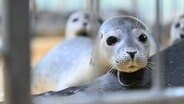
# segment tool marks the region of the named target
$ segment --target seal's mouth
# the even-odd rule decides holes
[[[115,73],[117,77],[119,84],[120,84],[125,87],[132,87],[137,85],[141,85],[140,84],[142,85],[142,81],[144,79],[142,79],[144,75],[144,72],[147,72],[143,70],[147,70],[151,71],[153,67],[152,64],[153,66],[152,60],[153,59],[149,58],[147,63],[145,67],[144,65],[142,68],[138,66],[132,65],[131,65],[127,67],[134,70],[133,72],[122,71],[118,69],[117,71],[116,69],[117,73]],[[136,72],[135,70],[136,68],[137,70]],[[126,69],[128,70],[130,69]]]
[[[127,70],[124,70],[124,72],[131,73],[135,72],[141,69],[140,67],[133,65],[129,66],[125,69]]]
[[[77,31],[77,36],[81,36],[88,37],[89,36],[87,32],[88,31],[79,31],[78,33]]]
[[[134,69],[139,67],[136,66],[132,66],[134,65],[130,66],[127,68]]]
[[[147,66],[148,62],[149,61],[143,60],[139,60],[135,61],[131,62],[133,61],[124,61],[121,63],[119,62],[120,63],[115,62],[117,63],[114,63],[114,65],[117,69],[118,70],[121,72],[132,73],[137,71]]]
[[[132,73],[138,71],[140,68],[141,70],[141,67],[134,65],[128,65],[118,66],[117,64],[116,68],[117,66],[117,70],[119,70],[121,72]]]

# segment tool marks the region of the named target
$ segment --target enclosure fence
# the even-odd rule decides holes
[[[152,77],[153,81],[152,89],[148,90],[131,91],[127,91],[121,94],[114,93],[106,95],[101,96],[100,98],[97,96],[86,96],[86,98],[81,100],[78,98],[55,98],[55,97],[47,99],[42,99],[32,98],[30,94],[30,41],[29,37],[30,33],[29,12],[29,0],[4,0],[4,19],[3,17],[4,25],[4,45],[0,51],[5,61],[5,68],[4,72],[5,80],[5,104],[32,104],[32,102],[36,102],[39,104],[41,103],[46,104],[72,103],[95,104],[93,103],[108,104],[120,103],[127,104],[183,104],[184,100],[184,93],[179,92],[184,92],[184,88],[180,88],[164,89],[163,86],[163,71],[159,69],[162,64],[162,58],[158,56],[155,61],[160,64],[157,65]],[[159,43],[161,31],[161,27],[160,23],[161,19],[161,0],[156,0],[156,15],[157,41],[157,46],[159,51]],[[87,2],[88,9],[95,13],[99,13],[100,8],[99,4],[100,0],[86,0]]]

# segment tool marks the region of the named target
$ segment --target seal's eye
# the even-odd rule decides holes
[[[148,38],[145,34],[141,34],[139,37],[139,41],[143,42],[144,44],[148,39]]]
[[[180,27],[180,23],[178,23],[174,26],[177,28]]]
[[[119,40],[115,37],[113,36],[109,36],[111,37],[108,37],[106,41],[108,45],[112,46],[116,44],[118,41]]]
[[[76,22],[78,21],[78,18],[75,18],[71,21]]]

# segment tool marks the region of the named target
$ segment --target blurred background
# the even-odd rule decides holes
[[[31,32],[30,36],[31,40],[32,52],[32,64],[33,66],[51,49],[64,39],[63,38],[65,31],[65,25],[68,18],[71,13],[78,10],[85,10],[88,8],[87,3],[88,0],[30,0]],[[102,19],[106,19],[112,16],[122,14],[126,14],[135,16],[142,20],[148,27],[150,32],[154,35],[156,35],[154,30],[156,13],[156,0],[99,0],[100,7],[99,11],[99,15],[100,15]],[[172,22],[184,13],[184,0],[162,0],[161,5],[161,16],[162,34],[160,34],[162,39],[162,46],[165,47],[168,45],[169,36],[170,32],[170,26]],[[2,16],[3,18],[2,8],[0,8],[0,34],[2,34]],[[2,7],[2,0],[0,0],[0,7]],[[0,46],[2,43],[2,41],[0,41]]]
[[[80,10],[85,10],[88,8],[87,1],[89,0],[30,0],[30,8],[31,30],[31,34],[30,34],[32,50],[32,64],[33,66],[51,49],[64,39],[63,38],[63,37],[65,33],[65,25],[69,15],[75,11]],[[126,14],[135,16],[142,20],[148,27],[150,32],[154,35],[156,35],[154,30],[156,13],[156,0],[99,0],[99,15],[100,15],[102,19],[106,19],[110,17],[115,15]],[[162,39],[162,47],[166,47],[168,44],[169,37],[170,31],[170,26],[172,22],[184,13],[184,0],[162,0],[161,5],[161,16],[162,34],[160,34]],[[0,0],[0,33],[2,36],[2,19],[3,15],[2,10],[3,5],[2,0]],[[2,45],[2,41],[0,41],[0,46]]]

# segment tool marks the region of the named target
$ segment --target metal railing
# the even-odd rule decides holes
[[[5,21],[4,25],[5,31],[5,41],[4,48],[0,51],[4,56],[6,69],[4,70],[5,80],[5,104],[31,104],[30,87],[30,48],[29,41],[30,43],[29,37],[30,33],[29,28],[29,0],[4,0],[5,5],[5,16],[4,21]],[[108,104],[113,103],[135,104],[181,104],[184,97],[184,93],[179,92],[184,92],[184,88],[163,89],[163,75],[162,70],[159,70],[162,63],[162,59],[158,56],[155,61],[159,63],[153,75],[154,76],[153,81],[153,89],[149,90],[135,91],[127,91],[120,93],[115,93],[104,95],[100,98],[96,96],[88,96],[84,99],[79,99],[79,97],[62,97],[64,98],[50,97],[45,99],[35,98],[34,102],[38,104],[47,104],[70,103],[85,103],[83,104],[100,103]],[[157,35],[157,39],[160,39],[161,29],[160,20],[161,20],[160,16],[161,12],[160,11],[160,0],[156,0],[156,19]],[[92,12],[100,12],[99,7],[100,8],[98,0],[88,0],[87,4],[89,8]],[[157,44],[158,50],[159,48],[159,44]]]
[[[30,43],[29,37],[30,33],[29,28],[29,0],[5,0],[3,1],[4,5],[4,33],[4,39],[5,39],[3,51],[5,62],[5,68],[4,72],[5,78],[4,76],[5,82],[5,103],[8,104],[31,104],[30,89],[30,47],[29,43]]]

